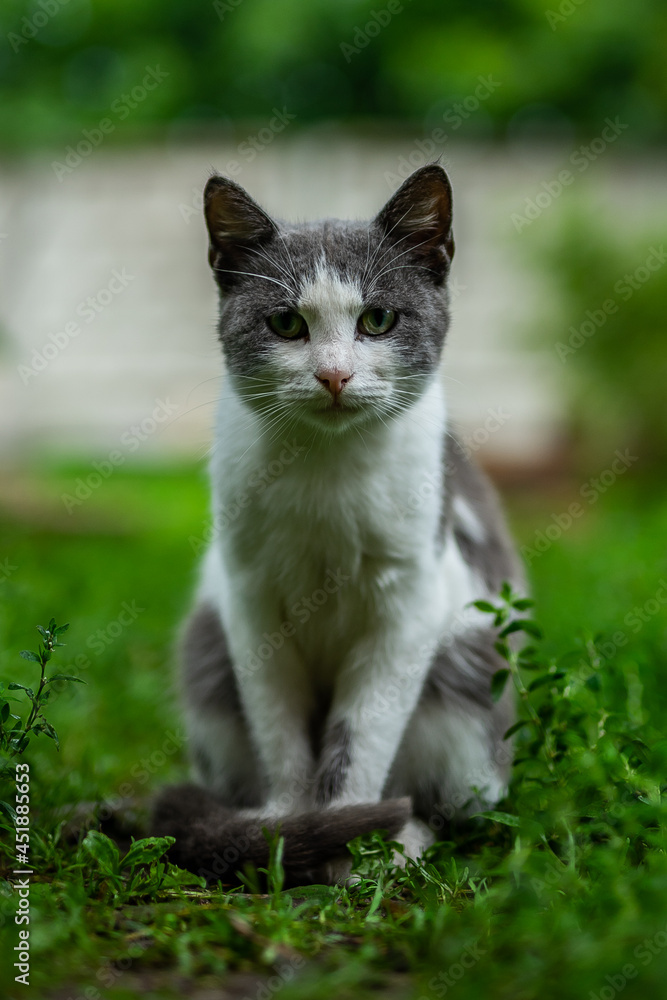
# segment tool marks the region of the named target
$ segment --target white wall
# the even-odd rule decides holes
[[[212,146],[99,149],[59,181],[50,163],[63,153],[6,164],[0,171],[0,327],[7,335],[0,347],[0,458],[23,453],[34,447],[102,454],[118,445],[125,430],[150,416],[158,400],[170,400],[176,410],[142,445],[140,457],[179,453],[206,454],[221,368],[214,332],[216,297],[206,260],[206,239],[200,211],[201,190],[212,166],[220,170],[239,153],[235,147]],[[489,414],[499,412],[501,428],[488,435],[484,449],[493,461],[524,465],[546,461],[559,445],[567,418],[562,366],[548,348],[538,349],[525,332],[552,307],[548,285],[527,264],[512,216],[562,166],[563,150],[531,152],[449,144],[444,159],[452,177],[455,199],[454,321],[447,350],[451,410],[468,435],[494,423]],[[281,135],[236,177],[270,212],[290,218],[366,217],[378,210],[393,189],[385,174],[399,171],[399,156],[419,156],[410,135],[363,138],[325,129]],[[603,206],[624,203],[633,216],[648,210],[647,185],[659,189],[660,177],[649,168],[596,164],[595,191]],[[72,321],[81,329],[37,375],[27,373],[35,355]],[[81,313],[87,296],[104,298],[114,269],[133,278],[89,323]],[[533,225],[546,225],[555,203]]]

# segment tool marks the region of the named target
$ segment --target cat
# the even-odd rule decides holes
[[[156,803],[153,832],[177,837],[171,856],[185,867],[230,881],[247,860],[265,865],[269,850],[261,826],[282,830],[286,871],[292,882],[341,879],[346,873],[345,842],[380,826],[399,839],[407,856],[417,857],[454,821],[503,796],[512,755],[503,735],[514,719],[510,689],[494,704],[490,678],[501,665],[487,617],[469,604],[495,596],[504,580],[523,591],[522,571],[492,487],[451,431],[440,366],[449,320],[447,281],[454,252],[451,184],[442,166],[432,163],[412,173],[371,223],[337,221],[291,224],[275,221],[235,182],[214,174],[203,193],[211,267],[220,292],[219,334],[228,374],[218,413],[211,467],[215,535],[203,560],[198,591],[181,643],[185,703],[196,784],[165,789]]]

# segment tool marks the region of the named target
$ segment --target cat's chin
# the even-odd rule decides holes
[[[373,411],[367,407],[351,406],[331,406],[307,411],[303,414],[310,427],[315,426],[328,433],[342,432],[353,427],[357,429],[362,423],[367,423],[373,419]]]

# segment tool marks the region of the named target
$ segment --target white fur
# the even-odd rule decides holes
[[[343,280],[336,272],[328,269],[323,258],[316,269],[314,277],[303,285],[298,305],[299,310],[307,321],[310,329],[318,327],[330,333],[344,333],[354,332],[358,318],[364,306],[364,301],[361,287],[358,283]]]

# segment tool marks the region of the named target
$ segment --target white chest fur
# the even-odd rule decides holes
[[[288,435],[277,442],[268,441],[264,429],[233,394],[226,397],[220,408],[218,442],[213,462],[214,502],[221,529],[206,563],[203,590],[224,613],[240,584],[266,617],[268,641],[280,642],[280,633],[296,643],[306,664],[323,683],[328,683],[351,644],[398,618],[418,600],[421,614],[430,615],[434,640],[475,593],[468,569],[447,546],[443,552],[438,541],[443,476],[442,461],[446,416],[441,382],[435,378],[421,400],[410,411],[370,432],[318,439]]]

